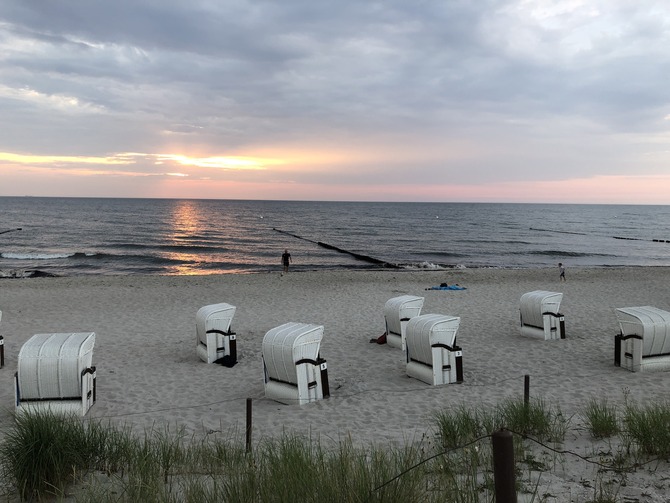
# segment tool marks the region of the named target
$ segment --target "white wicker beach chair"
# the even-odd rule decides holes
[[[92,356],[95,340],[95,333],[63,333],[37,334],[31,337],[21,348],[18,358],[18,369],[15,375],[15,404],[17,412],[26,410],[39,411],[49,410],[54,413],[85,415],[96,400],[96,369],[92,364]]]
[[[236,311],[236,307],[226,303],[220,303],[201,307],[196,314],[196,339],[197,345],[196,350],[199,358],[207,363],[212,363],[227,355],[231,357],[233,363],[237,361],[236,334],[231,331],[231,323]]]
[[[404,295],[399,297],[391,298],[385,303],[384,312],[386,327],[386,337],[387,345],[405,350],[405,338],[406,334],[405,329],[408,322],[411,318],[420,315],[424,301],[423,297],[408,295]]]
[[[649,306],[617,308],[616,313],[620,328],[620,334],[615,336],[615,365],[623,367],[633,372],[644,371],[658,371],[670,369],[670,312]]]
[[[0,369],[4,367],[4,338],[1,334],[0,337]],[[0,323],[2,319],[2,311],[0,311]]]
[[[564,317],[559,311],[563,294],[561,293],[538,290],[522,294],[520,301],[520,325],[521,334],[546,340],[565,338],[565,324]]]
[[[324,330],[324,326],[290,322],[274,328],[265,334],[262,344],[262,357],[264,366],[265,388],[265,396],[285,404],[304,404],[324,398],[329,396],[329,390],[326,360],[320,358],[319,350]]]
[[[407,353],[407,375],[432,385],[459,383],[463,381],[462,358],[462,349],[456,345],[456,336],[460,323],[460,317],[448,316],[437,314],[426,314],[411,318],[407,325],[406,343]]]

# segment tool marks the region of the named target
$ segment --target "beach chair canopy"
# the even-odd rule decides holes
[[[82,391],[82,373],[91,367],[93,350],[95,342],[95,333],[63,333],[37,334],[31,337],[22,347],[19,353],[17,377],[21,400],[74,399],[81,400]]]
[[[445,346],[452,349],[456,343],[456,336],[460,323],[460,317],[449,316],[438,314],[425,314],[410,319],[407,326],[407,335],[406,333],[408,357],[421,362],[432,365],[432,352],[434,346]]]
[[[233,365],[237,360],[236,351],[236,335],[231,329],[232,321],[236,311],[236,307],[226,303],[220,303],[201,307],[196,314],[196,351],[199,358],[207,363],[219,362],[224,356],[230,358]]]
[[[426,314],[417,316],[409,320],[406,330],[406,351],[407,362],[406,369],[407,375],[432,385],[438,385],[454,383],[463,381],[462,363],[462,349],[456,345],[456,336],[460,323],[459,317],[436,314]]]
[[[627,336],[636,335],[642,338],[642,357],[645,357],[670,354],[670,312],[665,311],[651,306],[643,306],[639,307],[635,307],[619,308],[615,310],[620,327],[622,336]]]
[[[419,315],[423,306],[424,298],[410,295],[405,295],[389,299],[385,304],[384,309],[384,314],[388,333],[398,334],[402,334],[402,322]]]
[[[232,321],[236,311],[236,307],[226,303],[221,303],[204,306],[200,308],[196,314],[196,331],[200,342],[207,345],[207,332],[214,330],[224,333],[228,333],[231,327]]]
[[[424,298],[410,295],[404,295],[390,299],[385,303],[384,310],[386,329],[386,342],[391,347],[399,348],[404,351],[406,346],[405,334],[408,321],[412,318],[419,315],[423,306]]]
[[[320,325],[290,322],[274,328],[265,334],[262,344],[262,354],[268,377],[275,380],[295,384],[297,383],[297,365],[303,361],[309,361],[316,365],[319,354],[320,345],[323,335],[324,327]]]
[[[538,327],[544,327],[543,315],[548,313],[556,315],[559,314],[560,306],[563,294],[561,293],[538,290],[522,294],[520,301],[520,311],[523,324]]]

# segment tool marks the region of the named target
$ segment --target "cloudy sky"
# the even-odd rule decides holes
[[[0,7],[0,195],[162,197],[256,199],[638,203],[670,204],[670,3],[666,0],[326,0],[59,0],[2,0]]]

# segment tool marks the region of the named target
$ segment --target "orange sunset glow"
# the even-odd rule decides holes
[[[321,3],[305,11],[302,3],[258,4],[207,1],[181,6],[141,1],[119,12],[112,3],[61,6],[57,12],[38,2],[1,10],[0,106],[0,196],[140,197],[371,201],[434,201],[670,204],[670,103],[664,71],[670,64],[670,11],[654,1],[610,0],[605,4],[576,1],[557,5],[541,0],[508,0],[497,6],[469,2],[373,4],[346,0],[342,7]],[[137,19],[149,20],[148,30],[137,30]]]

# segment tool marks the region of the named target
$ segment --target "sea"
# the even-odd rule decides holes
[[[0,277],[103,275],[198,275],[281,271],[281,254],[288,249],[292,259],[290,271],[332,270],[490,268],[530,268],[557,267],[558,262],[573,267],[670,266],[670,206],[480,203],[267,201],[244,200],[0,197]]]

